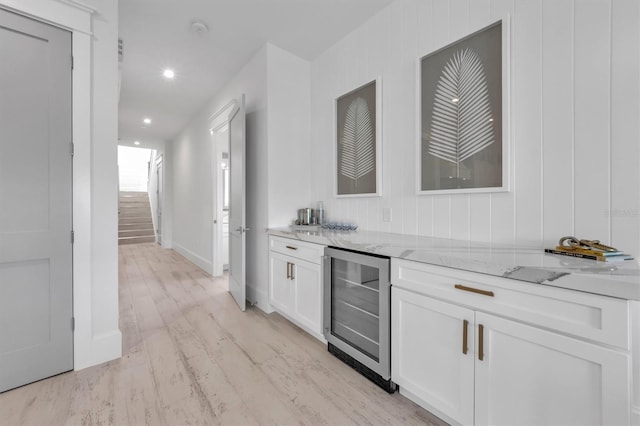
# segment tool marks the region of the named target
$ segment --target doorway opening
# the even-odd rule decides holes
[[[223,275],[224,271],[229,270],[229,206],[230,196],[229,192],[230,188],[229,128],[228,123],[224,123],[211,131],[213,139],[213,147],[214,197],[213,256],[213,276]]]

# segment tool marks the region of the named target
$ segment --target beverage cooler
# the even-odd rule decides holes
[[[358,371],[390,393],[396,391],[396,386],[390,378],[390,259],[386,257],[331,247],[326,247],[324,259],[324,313],[323,318],[324,335],[328,342],[328,350]]]

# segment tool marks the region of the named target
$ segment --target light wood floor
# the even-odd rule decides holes
[[[64,374],[0,394],[0,425],[36,424],[41,425],[78,424],[89,425],[156,425],[227,424],[231,425],[272,424],[337,425],[357,424],[372,425],[441,424],[438,419],[398,394],[388,395],[327,352],[325,346],[277,314],[267,315],[257,308],[250,308],[244,313],[240,312],[227,291],[227,279],[214,279],[178,254],[151,244],[120,246],[120,325],[123,335],[123,358],[84,370]]]

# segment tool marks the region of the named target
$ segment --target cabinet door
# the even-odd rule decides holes
[[[293,308],[293,294],[294,282],[290,277],[290,273],[292,269],[292,259],[278,253],[270,252],[270,268],[269,291],[269,300],[271,305],[275,308],[286,314],[290,314]]]
[[[400,386],[401,393],[448,421],[456,423],[472,424],[474,419],[473,409],[474,397],[474,311],[393,287],[392,288],[392,380]],[[466,355],[463,351],[465,333],[467,338],[466,343]]]
[[[303,325],[320,335],[322,334],[322,323],[321,319],[322,305],[322,293],[321,270],[320,265],[296,259],[293,271],[295,286],[295,301],[294,305],[295,313],[295,318]]]
[[[629,381],[630,373],[630,359],[628,354],[599,346],[547,331],[483,313],[476,313],[476,332],[483,328],[483,338],[476,336],[478,354],[482,344],[484,355],[483,360],[476,358],[475,398],[476,402],[476,425],[526,425],[549,424],[577,425],[606,424],[628,424],[630,409]]]

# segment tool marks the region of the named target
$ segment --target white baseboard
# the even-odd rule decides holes
[[[75,346],[80,346],[80,350],[76,351],[74,359],[74,370],[79,370],[107,362],[122,357],[122,335],[119,329],[111,332],[96,336],[89,341],[81,342],[75,342]]]
[[[174,242],[173,245],[173,249],[195,264],[208,273],[212,275],[213,269],[211,261],[208,261],[190,250],[187,249],[179,244]]]
[[[273,308],[269,305],[268,292],[258,288],[251,284],[247,284],[247,301],[253,305],[257,306],[260,309],[267,314],[273,312]]]

